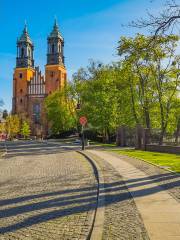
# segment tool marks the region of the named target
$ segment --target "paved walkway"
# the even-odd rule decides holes
[[[121,159],[106,152],[101,151],[89,150],[88,152],[92,153],[108,162],[118,171],[125,181],[127,187],[129,191],[133,197],[137,207],[140,213],[149,236],[151,240],[180,240],[180,203],[175,200],[167,191],[162,188],[149,178],[147,176],[144,172],[136,168],[132,165]]]
[[[89,230],[92,225],[92,219],[94,215],[94,206],[97,198],[96,181],[92,168],[88,161],[81,155],[73,151],[65,150],[59,146],[33,142],[19,142],[15,143],[8,143],[7,147],[8,151],[6,158],[0,159],[0,240],[47,240],[51,239],[58,240],[86,239],[89,233]]]
[[[89,156],[95,163],[97,165],[100,178],[100,194],[98,203],[99,209],[98,207],[97,215],[95,223],[96,229],[92,237],[92,240],[145,240],[149,240],[147,233],[134,201],[127,188],[121,176],[112,165],[93,154],[86,151],[85,154]],[[96,234],[98,230],[98,235]]]

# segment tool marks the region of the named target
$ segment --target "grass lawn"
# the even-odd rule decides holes
[[[91,146],[105,147],[115,147],[118,146],[114,143],[107,144],[105,143],[101,143],[93,141],[90,141],[90,146],[93,145]]]
[[[131,157],[135,157],[157,165],[162,166],[165,168],[169,168],[169,169],[174,171],[180,173],[180,155],[176,154],[159,153],[155,152],[149,152],[137,150],[129,149],[125,149],[127,150],[110,150],[112,151],[122,155],[126,155]]]

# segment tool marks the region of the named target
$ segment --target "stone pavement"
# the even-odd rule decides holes
[[[150,239],[153,240],[173,240],[180,239],[180,202],[176,201],[165,189],[160,186],[154,181],[147,176],[144,172],[138,169],[131,164],[109,153],[101,151],[90,150],[86,151],[97,156],[109,163],[116,169],[123,178],[128,189],[135,202],[135,203],[140,214]],[[128,238],[131,239],[141,239],[137,237],[138,238]],[[127,237],[123,239],[128,239]]]
[[[41,142],[17,142],[7,144],[8,153],[4,159],[0,158],[0,240],[39,240],[54,239],[58,240],[89,239],[89,233],[92,226],[97,200],[97,181],[92,167],[86,158],[75,152],[80,147],[61,144]],[[103,237],[95,240],[157,240],[180,239],[180,203],[179,198],[180,194],[180,186],[178,178],[171,174],[161,173],[159,169],[143,162],[122,156],[122,157],[104,151],[96,150],[88,150],[84,152],[96,162],[99,167],[99,171],[103,176],[103,184],[99,184],[100,194],[100,201],[99,207],[103,213],[101,224],[102,230],[100,235]],[[166,176],[168,180],[163,180]]]
[[[92,219],[94,215],[94,211],[97,193],[96,186],[96,180],[91,166],[85,158],[76,152],[65,150],[55,145],[49,145],[44,143],[30,142],[18,142],[16,143],[9,143],[7,147],[8,153],[6,157],[0,160],[0,240],[45,240],[54,239],[58,240],[69,239],[86,239],[89,233],[89,230],[92,225]]]
[[[104,208],[104,214],[103,218],[104,224],[102,225],[101,222],[98,222],[94,225],[101,225],[103,229],[98,231],[102,231],[102,238],[98,238],[94,237],[93,240],[137,240],[149,240],[149,238],[143,223],[133,199],[128,190],[121,176],[112,165],[105,161],[102,161],[102,158],[97,157],[95,150],[93,155],[91,151],[87,151],[84,153],[93,160],[99,167],[99,176],[103,175],[103,187],[101,182],[100,185],[100,203],[103,197],[103,205],[100,204],[100,208]]]
[[[120,155],[114,151],[109,153],[113,154],[112,155],[116,156],[124,161],[128,162],[129,163],[140,170],[144,172],[149,178],[155,182],[160,186],[169,192],[176,200],[180,202],[180,174],[175,174],[167,170],[156,166],[136,158],[128,157],[130,156]]]

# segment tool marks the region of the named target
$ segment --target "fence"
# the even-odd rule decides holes
[[[180,133],[168,134],[167,132],[164,136],[163,140],[163,144],[160,145],[160,141],[161,131],[158,129],[145,129],[141,126],[140,125],[135,128],[136,129],[131,129],[127,127],[123,126],[119,127],[117,131],[117,137],[116,142],[118,146],[125,147],[125,146],[134,147],[138,149],[149,151],[165,152],[172,153],[180,153]]]
[[[171,134],[169,133],[165,133],[163,140],[163,145],[178,146],[180,143],[180,133],[176,133],[176,132]],[[160,140],[160,136],[161,132],[159,129],[152,129],[150,132],[150,143],[155,144],[159,144]]]

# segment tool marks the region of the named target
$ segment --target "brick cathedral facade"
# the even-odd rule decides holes
[[[17,114],[21,121],[26,120],[30,123],[31,130],[31,134],[35,136],[41,136],[39,135],[47,136],[49,132],[47,117],[44,106],[44,101],[47,96],[55,91],[63,88],[66,84],[67,79],[67,75],[65,66],[64,61],[64,40],[59,30],[57,22],[55,21],[52,32],[50,34],[47,39],[47,62],[45,68],[45,76],[43,76],[39,68],[34,66],[34,46],[30,38],[28,32],[26,25],[21,36],[17,41],[17,51],[16,66],[14,70],[13,81],[13,97],[12,110],[13,114]]]

